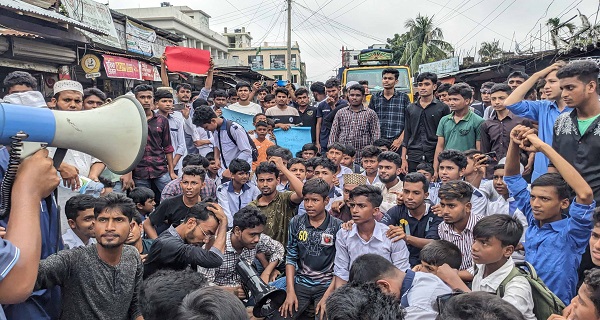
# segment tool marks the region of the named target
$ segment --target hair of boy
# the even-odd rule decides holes
[[[458,180],[454,180],[441,185],[438,191],[438,198],[445,200],[457,200],[464,203],[470,201],[473,191],[473,187],[468,183],[464,181]]]
[[[592,218],[594,227],[595,226],[600,226],[600,208],[596,208],[594,211],[593,218]]]
[[[285,96],[289,97],[289,92],[286,88],[282,87],[278,87],[275,91],[275,96],[276,96],[280,93],[284,94]]]
[[[214,152],[210,152],[209,153],[208,152],[206,156],[207,162],[208,160],[210,164],[211,161],[215,161]]]
[[[290,169],[292,165],[296,164],[300,164],[306,168],[306,163],[304,159],[295,157],[297,158],[293,158],[288,161],[287,168]]]
[[[109,193],[108,195],[96,199],[94,209],[94,214],[95,218],[105,211],[112,211],[116,209],[118,210],[131,221],[134,215],[138,212],[135,204],[132,199],[129,198],[123,194],[115,193]]]
[[[546,80],[544,79],[539,79],[536,83],[535,87],[536,91],[539,91],[540,89],[544,89],[544,88],[546,84]]]
[[[104,188],[114,188],[114,187],[116,184],[116,182],[111,181],[111,180],[101,176],[98,177],[98,182],[99,182],[104,185]]]
[[[378,285],[374,283],[361,283],[351,282],[334,291],[328,299],[326,305],[326,311],[329,320],[352,320],[373,319],[400,320],[404,319],[404,310],[397,299],[391,295],[382,292]]]
[[[208,101],[202,98],[196,98],[192,103],[192,107],[194,110],[199,107],[204,105],[208,106]]]
[[[418,83],[422,82],[425,80],[430,80],[433,84],[437,84],[438,77],[437,76],[435,73],[427,72],[423,72],[418,75],[416,81]]]
[[[557,194],[560,200],[572,197],[571,196],[572,189],[562,177],[559,173],[547,173],[540,176],[535,180],[531,183],[531,190],[535,187],[544,187],[551,186],[556,188]]]
[[[421,261],[434,266],[440,266],[447,263],[452,269],[459,269],[462,263],[462,254],[459,247],[452,243],[446,240],[434,240],[424,246],[420,252],[419,257]]]
[[[154,94],[154,100],[155,102],[159,102],[162,99],[173,99],[173,94],[169,91],[161,89],[158,89]]]
[[[593,303],[596,310],[596,316],[600,315],[600,269],[593,269],[591,270],[587,270],[585,273],[584,283],[586,284],[588,289],[590,293],[590,299]]]
[[[236,91],[242,88],[248,88],[250,92],[251,90],[252,92],[252,87],[251,87],[250,83],[249,83],[245,81],[239,81],[236,85],[235,87]]]
[[[442,164],[440,163],[443,161],[449,161],[453,163],[458,166],[459,170],[466,168],[467,164],[467,157],[461,152],[457,150],[450,149],[446,149],[439,153],[438,158],[438,163]]]
[[[237,96],[237,92],[236,88],[231,88],[227,91],[228,97],[229,98]]]
[[[297,98],[298,96],[306,94],[308,97],[309,95],[309,93],[307,89],[302,87],[303,88],[300,88],[294,92],[294,93]]]
[[[313,157],[305,161],[305,164],[308,169],[309,167],[314,169],[318,163],[318,161],[322,158],[317,157]]]
[[[229,166],[229,171],[230,169],[231,174],[236,174],[239,172],[250,172],[251,168],[250,164],[246,161],[238,158],[232,160]]]
[[[315,170],[317,166],[321,166],[325,169],[329,171],[333,174],[335,174],[337,171],[337,167],[330,159],[323,157],[319,158],[315,158],[315,168]]]
[[[182,89],[190,90],[190,91],[192,90],[192,86],[190,84],[186,83],[181,83],[183,84],[179,84],[176,88],[176,92],[178,92]]]
[[[275,95],[271,94],[268,94],[263,98],[265,103],[268,102],[269,102],[275,99]]]
[[[530,76],[526,73],[522,71],[515,71],[511,73],[510,73],[508,77],[507,76],[507,81],[511,79],[512,78],[521,78],[525,80],[527,80],[529,77]]]
[[[233,228],[238,227],[242,231],[246,229],[254,228],[261,225],[266,225],[267,218],[257,207],[253,206],[248,206],[241,208],[238,212],[234,214],[233,219]]]
[[[253,123],[256,123],[257,122],[257,118],[260,116],[265,116],[265,117],[267,116],[263,113],[257,113],[257,114],[253,116]]]
[[[396,271],[398,270],[388,259],[376,254],[364,254],[355,259],[351,266],[349,273],[349,281],[353,282],[362,283],[376,282],[384,278],[396,278]]]
[[[363,185],[359,186],[350,191],[349,196],[350,200],[360,196],[363,196],[367,198],[369,203],[375,208],[380,206],[383,200],[383,197],[379,188],[371,185]]]
[[[339,88],[340,84],[341,84],[339,79],[335,78],[329,78],[325,83],[325,88]]]
[[[437,319],[452,320],[470,320],[474,319],[497,320],[503,320],[507,319],[516,320],[525,320],[523,314],[511,304],[505,301],[497,295],[481,291],[477,291],[455,295],[445,303]]]
[[[425,162],[421,162],[423,163],[418,164],[416,168],[417,171],[422,170],[423,170],[431,174],[432,176],[435,172],[435,171],[433,167],[430,163]]]
[[[135,86],[133,90],[134,95],[137,95],[137,93],[142,92],[149,91],[154,92],[154,88],[150,85],[146,84],[140,84],[136,86]]]
[[[268,126],[267,122],[263,121],[260,121],[255,124],[255,128],[262,127],[263,127],[267,128]]]
[[[480,154],[482,154],[482,152],[478,150],[474,149],[470,149],[463,152],[467,159],[474,159],[474,156]]]
[[[343,153],[343,154],[348,156],[351,157],[355,157],[356,155],[356,150],[353,145],[347,144],[349,145],[345,145],[345,149]]]
[[[267,119],[267,124],[270,126],[274,127],[275,126],[275,122],[274,119],[270,118]]]
[[[206,172],[204,168],[201,166],[188,165],[182,169],[182,176],[196,176],[200,177],[201,181],[204,182],[205,180],[205,176]]]
[[[199,96],[200,92],[201,91],[194,90],[196,91],[192,91],[191,94],[191,98],[193,98]]]
[[[463,97],[465,99],[472,99],[473,97],[473,92],[471,88],[468,84],[464,83],[459,83],[452,85],[448,90],[448,95],[459,95]]]
[[[257,89],[255,93],[257,95],[263,92],[269,93],[268,92],[270,91],[265,87],[261,87]]]
[[[315,179],[308,180],[304,185],[302,191],[305,196],[309,194],[315,194],[319,195],[324,199],[328,197],[330,190],[330,188],[328,184],[322,179],[318,178],[313,178]]]
[[[376,139],[373,143],[374,146],[379,147],[387,147],[389,150],[391,147],[392,143],[390,140],[383,138],[378,138],[380,139]]]
[[[382,76],[384,76],[386,74],[393,74],[396,81],[397,80],[399,79],[399,70],[398,70],[394,68],[385,68],[382,72]]]
[[[311,84],[310,89],[311,92],[316,92],[319,94],[325,94],[325,84],[322,82],[318,81]]]
[[[417,172],[411,172],[413,173],[408,173],[405,177],[404,182],[415,183],[421,182],[423,185],[423,192],[427,193],[429,189],[429,182],[427,178],[426,178],[424,174]]]
[[[511,245],[516,247],[519,243],[524,231],[523,227],[517,219],[508,215],[502,214],[492,214],[481,219],[473,228],[473,234],[474,238],[481,238],[488,239],[494,237],[500,241],[503,247]]]
[[[209,166],[209,162],[206,158],[199,154],[188,154],[183,158],[182,163],[182,167],[186,167],[190,165],[194,165],[201,166],[205,168]]]
[[[183,222],[187,222],[189,219],[193,218],[202,221],[207,221],[211,217],[215,218],[219,222],[219,220],[213,212],[206,209],[209,207],[214,207],[212,203],[211,203],[204,200],[196,204],[189,209],[187,214]]]
[[[159,320],[173,318],[174,315],[178,314],[181,302],[186,295],[202,287],[208,286],[209,284],[205,277],[200,273],[188,269],[178,271],[165,269],[156,271],[143,282],[140,288],[139,296],[142,314],[145,320]]]
[[[272,156],[280,157],[284,160],[286,161],[290,161],[293,157],[293,155],[289,149],[284,148],[280,146],[275,145],[270,147],[266,149],[267,157],[274,157]]]
[[[153,199],[155,198],[155,194],[153,190],[149,188],[145,187],[135,187],[134,189],[129,192],[128,197],[131,198],[136,205],[139,204],[144,205],[148,199]]]
[[[29,87],[33,90],[37,90],[37,81],[32,75],[27,72],[21,71],[13,71],[6,76],[3,81],[3,85],[7,88],[10,88],[17,85],[23,85]]]
[[[343,153],[345,153],[346,147],[347,146],[339,142],[334,142],[333,144],[329,145],[327,151],[334,150],[332,149],[340,151]]]
[[[378,162],[385,161],[393,162],[399,169],[402,165],[402,159],[400,155],[395,152],[391,151],[386,151],[381,153],[378,157]]]
[[[446,92],[450,89],[451,85],[447,83],[443,83],[437,88],[436,93]]]
[[[510,86],[504,83],[496,83],[490,90],[490,94],[492,94],[498,92],[503,92],[509,95],[512,93],[512,90]]]
[[[354,84],[347,89],[347,90],[349,94],[351,90],[358,91],[360,91],[362,96],[366,95],[365,94],[365,89],[362,85],[358,84]]]
[[[95,96],[97,97],[104,102],[105,102],[107,98],[106,94],[97,88],[92,88],[94,87],[90,88],[84,89],[83,94],[83,100],[87,99],[88,97]]]
[[[373,145],[367,145],[362,149],[361,154],[362,158],[370,158],[374,157],[376,158],[381,154],[381,150],[375,146]]]
[[[138,225],[140,225],[142,224],[144,219],[142,215],[140,213],[136,213],[133,217],[132,220],[134,222]]]
[[[497,83],[490,81],[486,82],[485,82],[481,85],[481,89],[490,89]]]
[[[201,106],[194,110],[193,120],[192,121],[194,125],[202,127],[200,126],[211,123],[211,120],[214,119],[218,118],[216,114],[210,106]]]
[[[190,293],[183,298],[179,307],[179,312],[175,320],[202,320],[206,319],[217,320],[242,319],[246,319],[248,315],[245,307],[241,300],[231,293],[218,286],[205,286]]]
[[[276,179],[277,178],[279,177],[279,170],[275,164],[270,162],[261,162],[257,167],[255,171],[255,172],[257,179],[260,174],[274,174]]]
[[[576,61],[568,64],[557,71],[556,75],[558,79],[562,79],[566,78],[575,77],[579,80],[586,84],[593,81],[597,83],[598,81],[598,76],[600,69],[596,63],[591,61]]]
[[[315,155],[318,151],[318,149],[315,144],[311,143],[306,143],[308,144],[304,144],[301,150],[302,151],[314,151],[315,153]]]
[[[74,220],[78,217],[78,213],[85,210],[94,208],[96,204],[96,198],[90,195],[80,194],[81,195],[76,195],[67,200],[65,206],[65,214],[68,219]]]
[[[217,90],[213,91],[213,98],[220,98],[218,97],[228,98],[228,93],[224,90],[218,89],[220,90]]]

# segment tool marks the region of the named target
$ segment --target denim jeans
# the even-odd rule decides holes
[[[172,181],[172,180],[169,173],[168,172],[157,178],[153,179],[134,179],[135,186],[138,187],[146,187],[152,189],[153,185],[157,191],[158,189],[158,195],[154,198],[159,199],[160,199],[160,194],[164,188],[168,183]]]

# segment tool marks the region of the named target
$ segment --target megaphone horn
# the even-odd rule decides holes
[[[141,105],[133,96],[122,96],[101,107],[87,111],[56,111],[43,108],[37,108],[19,105],[0,103],[0,144],[10,144],[17,134],[22,132],[28,135],[22,142],[33,142],[46,144],[51,147],[76,150],[90,155],[101,160],[110,170],[117,174],[124,174],[133,170],[143,155],[147,140],[148,127],[145,113]],[[26,156],[40,149],[39,143],[33,150],[28,150],[32,144],[27,143],[28,147],[21,155]]]
[[[286,299],[286,293],[285,291],[268,285],[258,276],[253,268],[244,260],[240,259],[236,265],[236,270],[240,276],[240,277],[245,288],[249,289],[255,301],[255,305],[253,309],[253,314],[255,317],[262,318],[266,317],[276,312]]]

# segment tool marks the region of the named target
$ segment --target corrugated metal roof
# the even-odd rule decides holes
[[[56,12],[51,10],[47,10],[25,2],[18,0],[0,0],[0,8],[5,8],[5,9],[26,15],[36,17],[40,17],[48,18],[70,24],[79,28],[99,34],[105,34],[103,31],[93,26],[85,24],[60,14]]]
[[[24,32],[0,26],[0,35],[5,36],[25,37],[28,38],[42,38],[40,35],[32,33],[26,32]]]

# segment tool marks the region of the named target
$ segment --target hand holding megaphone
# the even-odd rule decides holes
[[[18,193],[29,194],[38,199],[44,198],[50,195],[53,190],[58,186],[60,179],[55,168],[54,168],[52,159],[48,157],[48,150],[43,149],[38,151],[30,157],[23,160],[19,166],[13,186],[12,193]]]

